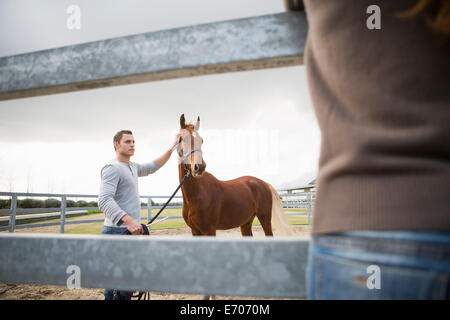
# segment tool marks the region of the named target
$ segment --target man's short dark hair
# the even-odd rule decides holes
[[[122,139],[123,134],[133,134],[132,131],[128,130],[122,130],[118,132],[114,135],[113,142],[114,150],[116,150],[114,144],[114,142],[120,143],[121,137]]]

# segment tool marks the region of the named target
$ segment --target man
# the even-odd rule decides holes
[[[132,155],[133,157],[135,150],[135,142],[132,131],[127,130],[123,130],[116,133],[113,139],[116,157],[101,169],[101,183],[99,197],[99,208],[105,213],[105,219],[102,234],[121,234],[128,230],[131,234],[136,235],[143,234],[143,229],[140,223],[140,215],[141,207],[138,189],[138,177],[146,176],[160,169],[169,159],[173,151],[178,146],[179,134],[169,149],[162,155],[153,161],[146,164],[140,164],[129,161]],[[106,300],[113,299],[114,290],[106,289],[104,294]],[[132,292],[120,292],[120,299],[130,299]]]

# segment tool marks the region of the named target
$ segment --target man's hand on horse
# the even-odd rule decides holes
[[[173,139],[172,148],[174,151],[175,149],[181,141],[181,134],[177,133],[177,136],[176,134],[174,141]]]
[[[181,135],[178,133],[175,138],[171,148],[169,149],[172,151],[176,149],[178,145],[181,141]]]
[[[133,235],[139,235],[143,234],[143,229],[141,224],[137,222],[128,215],[125,215],[121,220],[125,223],[128,231]]]

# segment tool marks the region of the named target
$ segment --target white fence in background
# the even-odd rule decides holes
[[[89,210],[99,210],[99,207],[67,207],[67,199],[74,198],[90,199],[89,198],[97,199],[99,195],[71,194],[33,193],[0,192],[0,197],[11,197],[11,205],[9,209],[0,209],[0,214],[8,214],[0,218],[0,222],[8,220],[8,227],[0,227],[0,231],[8,230],[11,232],[18,228],[29,228],[55,225],[60,224],[60,233],[64,233],[64,228],[66,224],[99,222],[104,220],[78,220],[66,221],[66,217],[73,215],[78,215]],[[301,193],[284,193],[280,194],[284,208],[306,208],[306,213],[287,213],[287,215],[306,215],[308,218],[308,224],[310,224],[314,198],[314,193],[307,192]],[[18,197],[33,198],[43,198],[60,199],[61,204],[60,208],[17,208]],[[141,208],[147,210],[147,219],[150,220],[152,209],[159,209],[163,205],[152,205],[152,200],[161,199],[167,199],[171,196],[145,196],[139,196],[146,201],[146,205]],[[22,220],[53,218],[60,217],[60,223],[37,223],[21,225],[16,226],[16,222]],[[175,196],[172,201],[182,203],[182,196]],[[181,205],[169,205],[165,208],[182,208]],[[17,213],[31,213],[24,215],[17,215]],[[182,218],[181,216],[177,216],[169,218]]]

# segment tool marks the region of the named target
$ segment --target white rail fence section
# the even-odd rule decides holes
[[[42,227],[60,224],[60,233],[64,233],[65,225],[70,224],[100,222],[104,220],[76,220],[66,221],[66,217],[73,215],[75,216],[85,213],[89,210],[99,210],[99,207],[67,207],[67,199],[74,198],[80,198],[85,199],[92,198],[97,199],[99,195],[67,194],[33,193],[22,193],[0,192],[0,197],[10,197],[11,204],[9,209],[0,209],[0,214],[4,214],[0,218],[0,222],[8,220],[8,226],[0,226],[0,231],[8,230],[12,233],[16,229]],[[287,215],[308,216],[308,226],[311,222],[311,217],[314,198],[314,193],[310,192],[303,192],[301,193],[284,193],[280,194],[284,208],[306,208],[306,213],[302,213],[288,212]],[[17,208],[18,197],[35,198],[41,197],[55,199],[59,198],[61,203],[60,208]],[[152,209],[159,209],[163,205],[152,205],[152,200],[161,199],[166,200],[171,196],[141,196],[141,199],[146,200],[146,205],[141,208],[147,210],[147,220],[151,220]],[[60,223],[51,222],[43,223],[27,223],[16,226],[16,221],[26,221],[49,218],[56,218],[60,217]],[[175,196],[173,201],[177,201],[178,203],[182,203],[182,196]],[[165,208],[182,208],[182,205],[169,205]],[[181,216],[170,216],[171,219],[182,218]],[[27,214],[17,215],[17,213],[29,213]]]
[[[312,224],[311,223],[311,218],[313,210],[315,198],[315,192],[297,192],[293,193],[283,193],[279,194],[281,200],[283,204],[283,208],[306,208],[306,213],[302,214],[296,213],[287,213],[287,215],[306,215],[308,219],[308,225]]]
[[[85,213],[89,210],[99,210],[99,207],[67,207],[67,199],[71,198],[84,199],[92,198],[97,199],[99,195],[67,194],[56,194],[34,193],[22,193],[0,192],[0,197],[11,197],[11,204],[10,209],[0,209],[0,214],[9,214],[8,222],[9,220],[8,228],[9,232],[14,232],[15,229],[24,228],[42,227],[43,226],[57,225],[58,223],[37,223],[21,225],[16,226],[16,220],[20,220],[38,218],[45,218],[49,217],[54,218],[60,217],[60,232],[64,234],[64,225],[67,224],[101,222],[103,220],[92,220],[86,221],[80,220],[66,221],[66,217],[74,213],[76,214]],[[55,199],[59,198],[61,203],[60,208],[18,208],[17,203],[18,197],[34,198],[41,197]],[[171,196],[141,196],[140,199],[145,199],[147,204],[141,209],[147,209],[147,219],[150,220],[152,209],[158,209],[162,207],[161,205],[152,206],[152,199],[166,199]],[[179,205],[170,205],[166,208],[183,208]],[[172,198],[182,202],[182,196],[176,196]],[[24,215],[17,215],[17,213],[31,213]],[[0,227],[0,231],[4,231],[6,227]],[[5,215],[0,220],[6,220]],[[182,218],[180,217],[168,217],[171,218]]]

